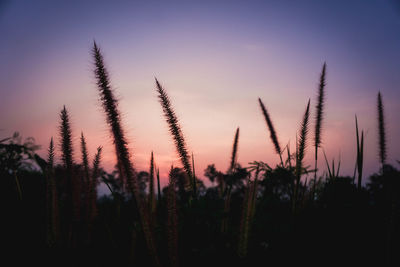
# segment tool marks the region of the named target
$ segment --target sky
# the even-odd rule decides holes
[[[201,178],[208,164],[214,163],[219,171],[227,171],[235,130],[240,127],[238,161],[243,167],[255,160],[265,162],[273,166],[280,161],[269,138],[269,134],[257,100],[262,99],[272,119],[282,148],[289,143],[294,152],[296,136],[308,99],[311,99],[311,114],[314,118],[319,75],[324,61],[327,65],[326,107],[322,135],[322,146],[329,160],[341,161],[341,175],[352,175],[356,159],[355,114],[357,114],[360,128],[365,131],[365,177],[379,170],[376,103],[378,91],[382,92],[387,126],[388,162],[394,165],[400,158],[399,124],[400,98],[400,2],[388,0],[330,1],[129,1],[0,1],[0,139],[18,131],[25,137],[32,137],[43,147],[37,152],[44,157],[51,137],[59,144],[59,115],[64,104],[70,113],[75,147],[75,160],[79,162],[79,136],[82,131],[86,137],[91,160],[98,145],[103,146],[103,167],[110,172],[116,164],[111,136],[100,104],[93,71],[92,49],[94,39],[101,48],[118,101],[134,164],[138,170],[148,170],[152,150],[164,184],[170,165],[181,166],[159,103],[155,87],[154,76],[162,83],[179,118],[189,151],[194,153],[196,172]],[[306,155],[306,163],[312,166],[314,154],[311,140],[315,123],[312,119],[310,126],[310,140]],[[321,148],[319,166],[321,174],[326,168]]]

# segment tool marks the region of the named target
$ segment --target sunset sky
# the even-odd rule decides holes
[[[396,160],[400,160],[399,122],[400,104],[400,1],[381,0],[339,1],[20,1],[0,1],[0,139],[9,136],[17,130],[25,137],[33,136],[42,147],[38,154],[45,156],[48,144],[52,135],[59,146],[59,114],[64,104],[70,113],[76,150],[75,157],[79,163],[79,134],[84,131],[92,158],[97,146],[102,145],[104,149],[103,167],[111,171],[115,163],[115,157],[108,127],[100,104],[93,71],[92,47],[94,39],[102,50],[114,89],[120,101],[120,108],[135,166],[139,170],[148,170],[151,150],[164,180],[170,165],[181,166],[159,104],[155,87],[154,77],[158,78],[168,93],[179,119],[190,152],[194,152],[197,174],[202,177],[207,164],[215,163],[218,170],[225,171],[229,162],[235,130],[240,127],[238,162],[244,166],[255,160],[275,165],[279,158],[275,153],[257,99],[262,99],[272,117],[282,148],[289,142],[294,152],[295,138],[307,102],[310,97],[314,117],[318,82],[323,62],[327,63],[327,92],[326,111],[322,136],[323,146],[329,159],[341,157],[342,175],[353,175],[356,146],[354,115],[359,117],[359,127],[366,131],[365,158],[365,175],[378,171],[378,153],[376,111],[377,93],[381,90],[385,107],[388,144],[388,162],[398,167]],[[312,120],[306,162],[312,165],[314,154],[311,140],[314,124]],[[321,149],[319,165],[322,171],[326,170]]]

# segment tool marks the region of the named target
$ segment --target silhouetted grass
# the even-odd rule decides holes
[[[153,152],[151,152],[150,166],[149,175],[149,194],[148,199],[149,211],[152,217],[153,217],[153,213],[155,212],[155,202],[154,183],[154,172],[155,174],[154,165],[154,159]]]
[[[51,138],[48,150],[48,156],[46,170],[46,202],[47,234],[47,243],[50,248],[55,245],[57,241],[58,235],[58,201],[57,194],[56,183],[54,175],[54,160],[55,154],[54,147],[53,138]]]
[[[301,176],[303,169],[303,160],[304,160],[307,143],[307,136],[309,129],[309,125],[310,105],[310,101],[309,99],[303,118],[300,128],[300,133],[299,133],[297,142],[296,147],[297,147],[296,154],[296,179],[294,195],[293,200],[293,207],[297,206],[296,205],[300,182]]]
[[[72,173],[73,159],[72,133],[71,130],[69,116],[65,106],[64,106],[60,114],[61,123],[60,128],[61,146],[62,158],[64,165],[68,171]]]
[[[318,159],[318,148],[320,147],[322,140],[322,135],[321,137],[322,129],[322,121],[324,116],[325,94],[325,87],[326,83],[325,79],[326,71],[326,63],[324,63],[320,77],[318,92],[316,111],[315,120],[314,144],[315,150],[315,165],[314,182],[314,186],[316,183],[318,167],[317,163]],[[315,188],[314,188],[313,193],[314,195],[314,192]]]
[[[236,131],[234,139],[232,152],[231,157],[230,165],[229,166],[228,173],[232,173],[232,172],[234,169],[236,164],[237,158],[238,143],[239,139],[239,126]]]
[[[189,180],[188,186],[190,187],[190,190],[193,190],[192,178],[193,176],[188,153],[186,145],[182,131],[180,127],[178,119],[173,109],[169,98],[166,92],[157,79],[155,79],[157,90],[162,108],[163,108],[164,115],[169,127],[170,132],[173,138],[176,148],[184,169],[187,175],[187,179]]]
[[[130,154],[128,150],[127,143],[121,124],[120,114],[117,108],[117,101],[112,91],[107,72],[104,65],[103,58],[97,45],[94,42],[93,53],[95,61],[95,74],[97,81],[97,85],[100,93],[100,97],[104,110],[106,114],[107,122],[110,126],[113,137],[117,158],[120,175],[124,178],[124,183],[126,183],[135,200],[136,206],[140,215],[141,226],[145,236],[148,249],[151,256],[156,266],[160,266],[155,243],[152,231],[150,227],[149,216],[147,210],[144,206],[143,202],[138,193],[136,172],[130,159]]]
[[[178,247],[178,227],[177,206],[176,202],[175,181],[176,178],[174,173],[174,169],[171,165],[171,169],[169,175],[168,193],[167,198],[167,218],[168,216],[167,223],[167,230],[168,248],[170,265],[174,267],[179,266]]]
[[[359,132],[358,125],[357,116],[355,116],[356,129],[357,147],[357,158],[356,163],[358,175],[358,178],[357,187],[360,192],[362,185],[361,186],[362,179],[363,164],[364,154],[364,133],[365,132],[361,131],[361,140],[359,136]]]
[[[82,163],[84,170],[84,179],[82,179],[83,190],[84,194],[87,194],[89,187],[88,189],[90,179],[89,170],[88,155],[86,141],[82,131],[81,133],[81,155]]]
[[[69,114],[65,107],[61,110],[59,127],[61,155],[61,164],[57,164],[53,140],[51,137],[46,160],[34,153],[35,149],[31,142],[22,143],[18,136],[0,139],[0,176],[2,180],[1,192],[5,202],[2,220],[8,225],[2,228],[2,239],[7,249],[29,260],[31,265],[84,266],[258,266],[262,264],[277,266],[344,264],[352,266],[369,265],[381,266],[383,261],[397,267],[395,245],[400,239],[398,208],[400,204],[400,172],[387,163],[387,149],[382,95],[378,93],[378,123],[380,172],[369,177],[369,183],[363,182],[364,144],[364,130],[360,133],[356,116],[356,136],[357,154],[354,178],[339,176],[341,155],[329,163],[325,151],[326,170],[317,176],[318,151],[322,142],[321,136],[324,113],[326,63],[322,68],[316,108],[314,144],[315,152],[315,169],[311,170],[304,160],[309,142],[310,99],[307,104],[296,138],[296,151],[291,155],[289,143],[286,147],[287,159],[283,163],[281,148],[270,117],[260,98],[259,103],[268,127],[275,152],[280,155],[281,164],[274,166],[261,161],[254,161],[243,167],[238,161],[239,127],[236,131],[227,172],[218,171],[214,164],[207,167],[205,174],[212,184],[207,187],[196,176],[194,152],[190,160],[183,134],[167,93],[156,79],[156,85],[161,105],[183,167],[170,169],[168,183],[162,190],[160,183],[160,172],[152,151],[148,171],[136,172],[122,124],[119,110],[99,48],[94,44],[95,75],[101,102],[112,137],[117,161],[116,171],[109,173],[101,168],[102,147],[98,147],[91,166],[85,137],[81,132],[80,141],[81,156],[78,164],[74,161],[73,136]],[[107,185],[112,195],[99,197],[97,193],[99,178]],[[157,202],[155,195],[155,174],[157,179]],[[32,165],[33,161],[40,167],[41,171]],[[14,257],[13,265],[21,260]]]
[[[67,200],[67,201],[71,207],[72,218],[74,226],[71,228],[72,234],[71,233],[72,238],[77,238],[74,237],[76,229],[76,223],[80,221],[81,213],[81,186],[80,179],[73,168],[74,165],[73,156],[72,133],[69,116],[66,107],[64,106],[60,114],[61,123],[60,128],[61,146],[62,160],[67,172],[67,180],[69,191],[71,198]],[[71,240],[71,242],[75,242],[75,240]]]
[[[88,227],[88,236],[89,242],[91,238],[92,226],[94,221],[98,214],[97,205],[97,189],[98,179],[100,172],[100,167],[102,148],[101,146],[97,148],[97,152],[94,157],[93,162],[92,174],[88,181],[87,188],[88,186],[86,201],[87,201],[86,206],[86,211]]]
[[[267,124],[268,128],[270,132],[270,137],[275,149],[276,153],[279,155],[282,166],[283,166],[282,153],[278,140],[277,135],[271,120],[268,112],[260,98],[259,99],[259,103],[263,114]]]
[[[158,197],[158,201],[160,201],[161,197],[161,192],[160,181],[160,177],[159,170],[157,167],[157,185],[158,195],[157,193]]]
[[[386,138],[385,122],[384,113],[384,105],[383,105],[381,93],[379,91],[377,99],[378,123],[379,143],[379,157],[382,168],[382,172],[383,171],[386,160],[387,155]]]

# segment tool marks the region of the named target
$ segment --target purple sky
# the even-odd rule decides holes
[[[0,137],[5,137],[18,130],[24,137],[33,136],[42,147],[40,154],[44,155],[51,136],[58,138],[59,113],[64,104],[70,112],[77,150],[80,132],[84,131],[92,157],[98,144],[105,146],[103,166],[110,171],[115,163],[111,140],[98,99],[93,72],[93,61],[90,53],[94,38],[102,49],[112,82],[120,101],[120,106],[136,168],[147,171],[151,150],[164,177],[171,164],[180,166],[155,92],[154,75],[158,78],[169,94],[180,121],[189,149],[195,155],[197,172],[200,176],[207,164],[213,163],[224,172],[228,166],[235,129],[239,126],[241,130],[239,144],[238,161],[245,167],[250,161],[261,160],[274,165],[278,161],[256,99],[261,97],[272,118],[282,146],[290,142],[293,151],[295,138],[306,103],[310,97],[313,117],[319,76],[323,62],[327,62],[327,99],[322,141],[328,158],[337,160],[340,152],[342,163],[342,175],[352,175],[355,162],[355,134],[354,115],[358,114],[360,127],[366,131],[365,158],[365,175],[378,171],[378,158],[376,111],[376,97],[379,90],[383,93],[388,137],[388,161],[393,164],[400,158],[400,131],[398,115],[400,111],[400,5],[398,1],[354,1],[0,1],[0,91]],[[312,165],[313,151],[311,141],[306,157],[307,163]],[[325,163],[320,159],[320,168],[325,171]]]

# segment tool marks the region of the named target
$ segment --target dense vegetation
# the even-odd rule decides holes
[[[60,111],[60,136],[54,141],[51,137],[46,160],[34,153],[39,148],[30,137],[24,141],[18,134],[0,141],[0,174],[2,181],[3,213],[2,241],[6,248],[4,254],[15,266],[24,263],[59,266],[240,266],[303,264],[314,265],[336,264],[347,265],[376,264],[395,265],[399,263],[399,242],[400,172],[386,162],[387,147],[382,96],[378,93],[377,122],[380,170],[363,182],[364,133],[359,131],[356,117],[356,153],[354,177],[340,176],[340,162],[329,164],[321,146],[322,140],[325,96],[326,64],[323,65],[318,91],[312,135],[316,168],[312,169],[303,162],[309,140],[311,107],[309,100],[301,121],[294,152],[287,146],[282,149],[269,112],[260,98],[259,102],[275,152],[281,161],[277,166],[255,161],[244,167],[237,163],[239,136],[239,127],[235,133],[229,169],[221,172],[210,164],[203,174],[213,185],[207,188],[196,175],[195,158],[189,154],[179,122],[166,91],[157,79],[155,85],[167,123],[183,168],[171,167],[166,188],[160,188],[160,179],[155,155],[149,155],[149,171],[137,171],[134,167],[121,121],[119,110],[99,48],[94,43],[95,74],[98,89],[115,148],[117,163],[115,171],[107,174],[101,167],[101,146],[97,149],[93,162],[89,162],[84,133],[80,134],[80,152],[73,151],[72,141],[74,134],[66,107]],[[99,183],[106,183],[111,195],[98,198],[96,188]],[[317,169],[318,152],[323,152],[327,172]],[[61,149],[61,159],[55,159],[55,151]]]

